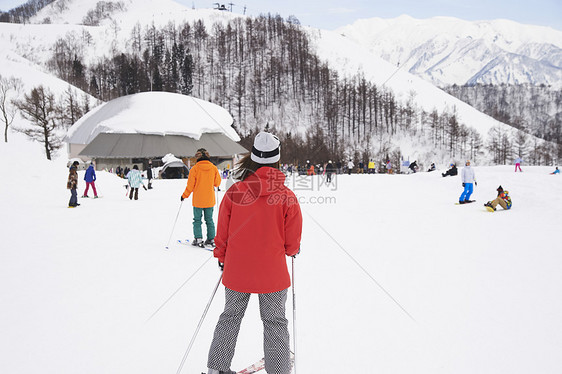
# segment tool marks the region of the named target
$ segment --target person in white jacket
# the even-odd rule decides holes
[[[464,167],[461,172],[461,177],[462,185],[464,189],[459,199],[459,204],[463,204],[473,202],[469,199],[473,192],[473,187],[476,183],[475,175],[474,171],[471,166],[470,160],[467,160]]]
[[[354,162],[353,164],[352,160],[349,160],[348,164],[347,162],[348,174],[349,175],[351,175],[351,173],[354,167]]]

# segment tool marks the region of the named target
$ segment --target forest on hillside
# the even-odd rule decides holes
[[[519,85],[505,85],[478,84],[476,85],[454,85],[443,88],[445,91],[463,101],[498,120],[539,138],[554,142],[562,145],[562,90],[540,85],[523,84]]]
[[[549,163],[558,156],[559,148],[554,149],[539,142],[531,143],[526,135],[495,128],[498,135],[485,143],[478,132],[459,121],[454,108],[441,112],[434,110],[428,113],[416,106],[413,96],[402,103],[389,89],[375,85],[358,72],[352,76],[341,76],[316,55],[308,35],[293,16],[286,20],[279,16],[265,15],[255,18],[239,18],[210,25],[201,20],[159,27],[139,24],[133,29],[123,51],[114,46],[112,55],[100,57],[92,64],[84,60],[85,50],[93,40],[87,31],[69,33],[55,43],[48,68],[59,77],[104,102],[125,95],[148,91],[165,91],[191,95],[221,105],[231,113],[235,120],[234,126],[245,142],[266,126],[279,135],[283,142],[283,162],[301,164],[309,160],[314,164],[334,160],[353,159],[357,162],[373,159],[379,163],[391,159],[396,166],[403,157],[399,146],[401,139],[414,139],[420,150],[425,150],[421,162],[470,159],[480,160],[487,151],[494,163],[509,163],[515,154],[527,158],[530,163]]]
[[[57,0],[28,0],[27,2],[13,9],[9,10],[5,12],[0,11],[0,22],[13,23],[27,23],[31,17],[35,16],[39,10],[48,5],[56,1]],[[58,2],[59,6],[65,7],[67,1],[63,0]]]

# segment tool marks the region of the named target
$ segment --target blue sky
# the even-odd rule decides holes
[[[296,16],[302,24],[327,29],[332,29],[349,24],[358,19],[375,17],[392,18],[405,14],[418,18],[429,18],[435,16],[450,16],[468,20],[510,19],[522,23],[549,26],[562,31],[562,0],[416,0],[326,0],[322,1],[284,0],[267,1],[259,0],[227,0],[235,4],[232,11],[242,14],[246,5],[246,14],[255,15],[266,13],[279,14],[285,18],[291,15]],[[192,0],[174,0],[190,7],[203,8],[213,7],[214,1]],[[7,10],[27,2],[23,0],[0,0],[0,10]],[[224,1],[217,1],[229,7],[228,2]]]

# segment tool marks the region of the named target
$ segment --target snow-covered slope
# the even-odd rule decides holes
[[[409,175],[339,175],[336,187],[302,190],[290,180],[301,203],[304,219],[302,250],[296,261],[298,372],[332,374],[355,372],[411,374],[557,373],[562,364],[562,299],[562,256],[559,238],[562,176],[547,175],[553,168],[523,166],[524,173],[514,173],[512,167],[475,167],[478,183],[474,196],[478,203],[462,206],[453,205],[462,191],[459,177],[442,178],[438,172]],[[0,188],[0,294],[3,298],[0,313],[0,372],[24,374],[138,374],[175,373],[220,275],[215,261],[207,251],[177,244],[165,250],[168,239],[192,239],[192,212],[185,202],[172,232],[186,180],[155,180],[151,191],[140,191],[140,199],[132,202],[124,196],[124,180],[105,172],[99,172],[96,184],[102,199],[80,199],[81,207],[68,210],[67,169],[64,157],[48,163],[37,147],[15,134],[9,144],[0,143],[0,156],[3,160]],[[262,325],[254,295],[242,325],[232,369],[239,369],[263,357]],[[186,374],[206,372],[207,355],[213,330],[224,303],[224,292],[220,287],[182,372]],[[481,204],[494,197],[498,183],[510,191],[514,207],[509,211],[486,212]],[[379,285],[415,318],[415,323],[394,303]],[[84,187],[83,170],[79,174],[79,194]],[[288,317],[291,321],[291,301],[287,302]],[[363,267],[359,268],[343,249]]]
[[[44,62],[39,59],[35,59],[37,53],[44,55],[48,42],[44,44],[47,39],[54,43],[56,33],[52,33],[46,32],[46,27],[37,27],[33,25],[29,25],[25,27],[18,25],[0,23],[0,74],[6,78],[12,77],[20,79],[23,85],[23,89],[26,93],[35,87],[42,85],[46,87],[58,96],[65,92],[70,87],[82,96],[86,94],[77,88],[49,73],[45,67],[38,64]],[[95,105],[98,100],[88,94],[91,105]],[[20,30],[25,30],[34,29],[33,33],[28,33],[20,34]],[[27,52],[22,53],[18,53],[23,45],[26,45]],[[40,35],[45,37],[35,38]],[[37,51],[42,49],[42,53]]]
[[[394,19],[384,19],[376,18],[359,20],[336,31],[357,42],[375,54],[392,63],[404,65],[406,70],[437,85],[473,83],[520,83],[545,84],[562,88],[562,31],[540,26],[525,25],[506,20],[480,21],[466,21],[449,17],[436,17],[428,19],[417,19],[407,16],[402,16]]]

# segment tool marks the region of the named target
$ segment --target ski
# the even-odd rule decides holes
[[[255,373],[265,368],[265,360],[263,357],[262,359],[255,363],[249,366],[248,367],[237,372],[237,374],[250,374]]]
[[[262,358],[262,359],[255,363],[249,366],[248,367],[237,372],[237,374],[251,374],[256,373],[264,369],[265,367],[265,358]],[[294,360],[295,358],[293,352],[290,353],[291,371],[293,368],[294,364]]]
[[[465,201],[465,202],[461,204],[460,202],[456,202],[455,205],[463,205],[475,202],[477,200],[468,200],[470,201]]]
[[[205,246],[203,247],[195,246],[191,245],[190,241],[188,239],[182,240],[179,239],[176,241],[180,244],[184,245],[188,245],[190,246],[204,249],[208,251],[213,251],[214,249],[214,247]]]

